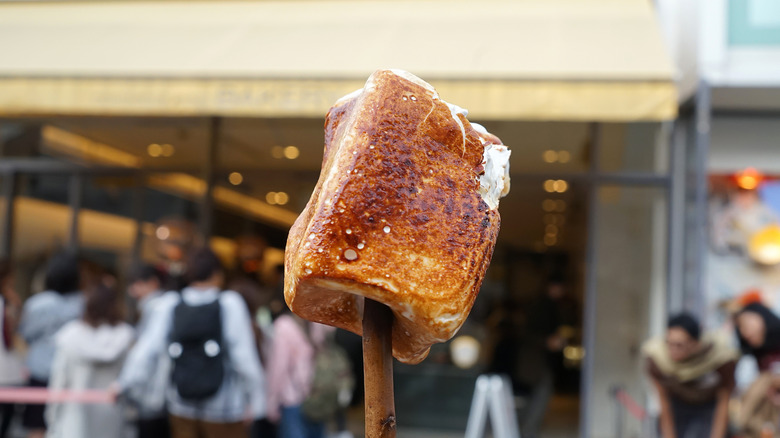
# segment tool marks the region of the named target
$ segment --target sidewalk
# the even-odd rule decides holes
[[[579,422],[579,399],[575,396],[563,396],[557,395],[552,398],[539,438],[578,438]],[[399,427],[397,435],[404,438],[463,438],[465,431],[445,431],[425,429],[411,429]],[[355,438],[363,438],[363,413],[361,408],[355,408],[349,412],[348,426]],[[488,433],[487,437],[492,436]]]

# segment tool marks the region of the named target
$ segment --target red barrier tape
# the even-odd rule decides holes
[[[647,413],[644,408],[637,403],[628,393],[621,389],[617,389],[615,393],[616,398],[625,408],[628,412],[638,420],[643,421],[647,418]]]
[[[51,390],[44,388],[0,387],[0,403],[38,404],[57,403],[105,404],[114,404],[114,399],[108,391],[102,390],[85,390],[81,391],[65,390]]]

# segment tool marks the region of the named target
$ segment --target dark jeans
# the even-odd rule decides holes
[[[169,420],[167,416],[164,417],[149,419],[144,418],[137,421],[138,431],[138,438],[170,438],[170,431]]]
[[[250,438],[276,438],[277,434],[276,426],[267,419],[262,419],[260,420],[255,420],[252,425],[250,431]]]
[[[278,431],[279,438],[323,438],[325,430],[324,424],[312,422],[306,419],[302,413],[299,405],[292,407],[282,407],[282,413],[281,420]]]
[[[4,438],[6,437],[12,421],[15,410],[15,404],[10,404],[4,403],[0,405],[0,438]]]
[[[35,430],[46,430],[46,424],[44,416],[46,406],[41,404],[31,404],[25,406],[22,422],[22,424],[25,428]],[[28,383],[28,387],[39,388],[45,388],[49,385],[47,381],[38,380],[31,377]]]
[[[693,405],[671,398],[671,407],[674,420],[675,433],[678,438],[709,438],[711,433],[712,424],[716,405],[714,401],[713,402],[700,405]]]

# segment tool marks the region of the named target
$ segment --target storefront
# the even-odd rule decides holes
[[[267,243],[265,272],[281,261],[286,231],[304,205],[317,178],[321,159],[323,115],[337,98],[358,88],[374,68],[388,66],[404,68],[433,83],[442,97],[470,109],[469,119],[480,122],[512,148],[513,193],[500,205],[503,225],[492,269],[474,313],[475,332],[486,331],[489,315],[507,299],[523,305],[534,299],[547,276],[562,274],[582,316],[573,323],[567,360],[576,371],[582,363],[579,417],[581,436],[611,436],[615,430],[608,389],[619,383],[638,396],[642,393],[637,364],[639,343],[657,329],[666,305],[670,244],[671,194],[680,183],[670,139],[677,106],[673,70],[665,55],[650,5],[642,1],[550,1],[467,3],[419,2],[328,2],[66,3],[1,5],[0,19],[0,111],[2,128],[3,254],[30,268],[23,290],[35,290],[31,275],[41,258],[63,245],[81,249],[107,262],[120,274],[133,260],[161,258],[159,243],[180,234],[189,246],[207,238],[229,261],[235,259],[237,236],[261,235]],[[415,378],[450,362],[445,351],[411,373],[409,387],[415,389]],[[427,427],[446,427],[433,413]],[[464,374],[448,364],[454,377]],[[477,367],[464,373],[473,378]]]
[[[780,83],[780,8],[776,2],[757,0],[716,0],[706,7],[684,9],[676,20],[681,25],[687,17],[698,20],[697,32],[688,35],[681,31],[681,53],[689,58],[694,68],[698,91],[690,101],[691,111],[682,110],[678,119],[679,137],[693,153],[686,161],[690,176],[699,180],[685,196],[689,206],[685,214],[688,231],[680,247],[685,249],[686,258],[685,293],[676,294],[674,307],[697,310],[709,326],[731,332],[730,322],[733,300],[743,296],[761,296],[767,304],[777,308],[777,268],[772,255],[776,244],[772,230],[777,223],[777,177],[780,173],[780,149],[777,144]],[[698,50],[685,54],[691,47]]]
[[[706,314],[712,326],[728,328],[732,301],[752,294],[757,296],[776,311],[780,310],[780,258],[775,254],[780,247],[780,191],[777,140],[778,130],[777,117],[769,113],[762,115],[752,114],[748,117],[734,113],[728,115],[715,115],[712,125],[709,167],[709,227],[706,278]]]

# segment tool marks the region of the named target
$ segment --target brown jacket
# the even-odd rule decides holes
[[[718,390],[725,388],[731,389],[734,385],[734,372],[738,355],[735,349],[731,348],[725,339],[714,336],[706,336],[702,341],[702,349],[683,362],[675,362],[669,356],[664,340],[659,338],[648,341],[642,349],[647,361],[648,374],[668,391],[670,396],[688,404],[704,404],[715,400]]]

